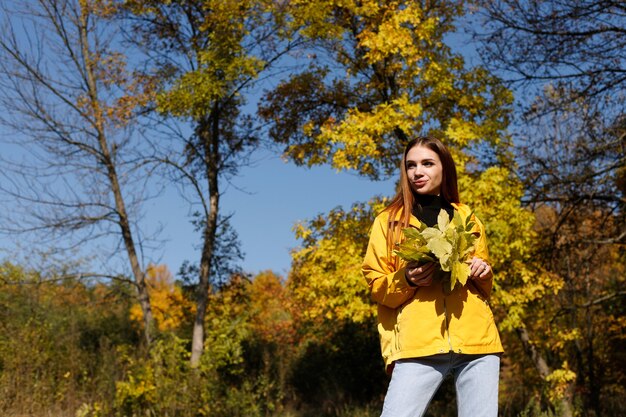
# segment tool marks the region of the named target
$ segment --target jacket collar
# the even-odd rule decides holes
[[[409,220],[409,225],[418,228],[421,226],[421,223],[412,213]],[[459,211],[462,216],[468,216],[466,215],[470,213],[464,213],[464,210],[462,210],[463,205],[455,203],[451,203],[451,204],[456,211]],[[395,216],[394,222],[398,222],[401,220],[402,214],[401,212],[397,212]]]

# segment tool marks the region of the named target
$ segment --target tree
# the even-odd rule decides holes
[[[525,192],[516,174],[509,141],[505,130],[509,122],[511,95],[501,82],[483,67],[468,68],[462,57],[445,43],[467,10],[462,2],[324,2],[311,4],[296,1],[293,21],[302,25],[302,33],[311,38],[315,46],[309,56],[310,66],[265,95],[259,114],[270,123],[269,135],[284,148],[285,155],[301,165],[329,164],[339,170],[349,170],[376,179],[396,175],[402,151],[408,139],[420,134],[432,134],[442,138],[452,151],[458,166],[464,201],[472,205],[486,224],[496,278],[495,303],[502,322],[519,325],[528,318],[527,305],[559,284],[530,262],[537,236],[531,232],[534,220],[532,214],[519,203]],[[362,218],[348,210],[338,209],[314,219],[308,226],[297,229],[304,246],[294,253],[294,268],[289,278],[296,298],[300,295],[304,313],[323,322],[323,317],[357,319],[363,296],[364,287],[356,288],[364,248],[362,239],[377,210],[367,211]],[[540,271],[542,279],[530,288],[526,284]]]
[[[260,401],[266,410],[272,410],[272,415],[276,415],[292,402],[293,395],[291,385],[291,375],[294,369],[294,360],[299,349],[297,334],[294,317],[298,309],[282,277],[271,271],[263,271],[256,275],[246,288],[248,299],[246,309],[248,316],[249,334],[243,342],[243,351],[246,379],[254,382],[260,394]]]
[[[256,275],[248,289],[250,299],[251,325],[254,333],[263,342],[280,346],[288,346],[293,345],[295,338],[292,313],[294,309],[294,303],[290,296],[282,278],[271,271],[263,271]]]
[[[3,160],[2,191],[13,207],[3,219],[2,230],[10,232],[40,232],[39,238],[52,238],[56,249],[60,249],[59,240],[70,241],[70,248],[78,248],[96,238],[113,235],[124,248],[144,318],[145,340],[149,345],[153,337],[153,320],[141,257],[142,241],[138,230],[137,213],[146,195],[140,188],[148,173],[142,164],[141,148],[130,131],[136,106],[145,102],[149,96],[148,80],[134,77],[126,68],[127,61],[107,18],[109,11],[105,3],[94,1],[40,0],[7,4],[2,7],[2,32],[0,36],[0,104],[3,110],[2,124],[13,129],[16,144],[29,157],[23,162]]]
[[[376,179],[396,175],[403,149],[409,138],[422,134],[432,134],[442,138],[454,155],[461,178],[471,188],[497,188],[497,181],[519,186],[511,170],[510,144],[504,135],[509,115],[510,93],[482,67],[467,68],[463,58],[444,42],[464,13],[464,5],[457,2],[420,3],[414,2],[325,2],[295,2],[293,21],[313,44],[309,68],[292,76],[265,95],[259,113],[270,123],[269,136],[284,147],[285,154],[299,164],[313,165],[327,163],[339,170],[349,170]],[[319,297],[335,308],[325,313],[314,308],[310,313],[318,317],[341,315],[352,319],[362,293],[350,284],[358,280],[367,230],[380,206],[375,209],[355,205],[352,211],[335,210],[314,220],[310,226],[296,229],[305,246],[294,254],[294,270],[290,278],[294,286],[302,285],[300,292],[306,305],[316,306],[313,299]],[[493,206],[508,209],[489,211],[491,217],[483,219],[488,223],[506,222],[513,212],[521,225],[528,226],[527,215],[514,201],[520,195],[502,194],[492,195]],[[504,246],[507,241],[523,246],[514,236],[515,230],[508,228],[494,237]],[[488,165],[501,165],[496,175],[481,175]],[[510,269],[511,276],[523,276],[527,270]],[[360,317],[367,317],[368,308],[358,308]],[[478,203],[483,196],[474,195],[470,203]]]
[[[244,111],[245,97],[258,79],[285,53],[293,47],[297,40],[289,40],[284,28],[282,3],[271,1],[251,1],[227,2],[214,0],[192,1],[129,0],[124,3],[134,34],[146,48],[151,60],[149,64],[164,76],[154,108],[165,118],[188,122],[192,133],[179,135],[181,146],[166,149],[161,161],[171,168],[176,179],[191,191],[191,201],[200,208],[195,214],[194,222],[201,234],[201,257],[198,267],[198,282],[196,294],[196,316],[193,327],[191,363],[197,366],[204,348],[205,316],[210,292],[214,290],[216,279],[211,273],[217,260],[218,227],[229,218],[220,214],[221,185],[235,175],[239,167],[246,166],[258,142],[252,118]],[[282,32],[284,39],[277,38]]]
[[[460,2],[412,2],[398,1],[382,3],[376,1],[342,2],[329,0],[314,3],[302,1],[293,2],[293,22],[314,45],[308,57],[308,68],[291,76],[265,95],[259,113],[270,123],[269,136],[284,148],[285,155],[300,165],[328,164],[339,170],[352,170],[375,179],[384,178],[394,173],[406,139],[416,135],[431,133],[443,138],[453,150],[462,170],[469,157],[460,151],[480,142],[494,147],[505,146],[501,135],[508,120],[510,93],[481,67],[467,68],[461,55],[453,52],[445,42],[445,36],[454,31],[455,20],[464,12]]]
[[[531,337],[530,342],[543,347],[543,354],[549,366],[555,360],[568,363],[577,378],[571,381],[572,401],[579,395],[587,410],[597,415],[621,412],[610,399],[619,392],[611,394],[615,376],[603,370],[611,367],[605,361],[612,355],[601,347],[613,345],[613,335],[605,325],[621,327],[613,320],[614,310],[624,296],[618,277],[623,263],[624,214],[625,201],[619,183],[624,171],[625,154],[623,140],[612,127],[603,126],[602,117],[585,105],[555,110],[533,123],[537,128],[529,131],[532,136],[525,141],[522,156],[527,163],[521,166],[527,187],[528,204],[537,214],[541,241],[534,259],[563,283],[558,292],[544,300],[543,305],[536,307],[546,312],[545,327],[556,327],[551,334],[557,335],[557,339],[545,338],[539,343]],[[554,355],[555,346],[561,346],[559,355]],[[545,328],[536,328],[536,332],[545,332]]]
[[[298,224],[295,229],[297,238],[301,240],[301,247],[292,253],[292,266],[287,283],[291,291],[293,300],[298,306],[298,328],[313,338],[324,338],[332,332],[327,328],[326,323],[340,323],[346,321],[361,323],[367,322],[374,317],[375,311],[367,294],[367,288],[364,284],[361,267],[368,241],[368,232],[375,214],[384,207],[384,200],[375,199],[368,204],[356,203],[348,211],[338,207],[325,214],[321,214],[306,223]]]
[[[626,138],[625,103],[622,92],[626,83],[626,60],[622,52],[626,46],[626,8],[622,2],[597,0],[580,0],[568,2],[544,1],[498,0],[500,1],[477,2],[484,20],[481,32],[477,34],[482,43],[483,59],[492,71],[508,76],[520,93],[520,117],[513,126],[520,154],[520,174],[528,186],[527,203],[531,205],[544,203],[568,206],[582,201],[603,206],[607,213],[623,215],[625,202],[623,180],[626,163],[625,142]],[[624,242],[626,230],[618,229],[616,234],[604,238],[607,244]],[[531,100],[525,98],[528,92],[532,93]]]
[[[297,1],[293,21],[303,25],[303,33],[312,38],[316,48],[311,52],[309,69],[293,76],[266,95],[260,113],[270,124],[269,134],[297,164],[310,165],[328,163],[337,169],[352,170],[375,179],[386,177],[396,170],[402,148],[408,137],[423,133],[431,133],[444,138],[458,163],[463,197],[486,223],[496,277],[493,301],[507,345],[517,345],[510,360],[511,366],[528,361],[514,354],[526,350],[540,376],[538,385],[525,385],[533,395],[539,393],[565,415],[573,413],[571,391],[577,368],[571,355],[550,355],[549,349],[560,349],[559,336],[575,345],[575,331],[570,327],[560,328],[555,337],[540,341],[533,338],[552,328],[562,310],[553,310],[545,303],[556,302],[562,307],[568,303],[558,295],[570,285],[569,278],[543,259],[545,230],[538,226],[527,202],[530,198],[538,203],[547,196],[568,189],[579,193],[562,197],[575,204],[588,200],[603,201],[621,213],[622,196],[611,196],[610,187],[623,179],[623,136],[610,126],[619,126],[620,114],[614,107],[605,119],[609,122],[588,131],[600,142],[585,141],[589,146],[580,148],[580,161],[592,161],[593,170],[575,171],[578,181],[567,183],[559,175],[567,165],[552,141],[548,147],[526,147],[542,157],[515,160],[513,142],[506,137],[512,97],[497,76],[484,67],[466,68],[463,59],[443,42],[466,10],[461,2],[416,3],[338,2],[328,1],[309,5]],[[325,246],[332,239],[319,235],[294,256],[294,280],[302,276],[300,292],[310,299],[318,297],[332,303],[344,294],[338,290],[329,301],[321,285],[328,282],[337,289],[345,278],[356,271],[356,262],[349,263],[350,254],[334,253]],[[545,99],[568,98],[557,102],[597,110],[610,100],[597,100],[595,108],[571,91],[556,84],[552,90],[559,93]],[[526,176],[527,162],[543,162],[553,156],[556,163],[535,172],[538,176]],[[599,289],[597,296],[582,303],[584,309],[601,299],[608,303],[615,298]],[[602,224],[620,225],[619,215],[606,217]],[[582,178],[594,178],[594,187],[580,187]],[[334,276],[335,265],[348,265],[352,268]],[[522,48],[529,42],[518,41],[515,46]],[[560,180],[541,190],[553,178]],[[534,111],[539,112],[541,103],[535,103]],[[617,77],[609,85],[619,86]],[[619,55],[620,48],[609,50]],[[338,314],[336,308],[327,314]]]
[[[477,33],[483,41],[484,60],[497,71],[512,76],[514,81],[545,84],[555,83],[567,86],[571,93],[567,98],[572,99],[592,97],[600,101],[610,93],[621,91],[626,83],[626,61],[623,52],[626,47],[626,7],[623,2],[610,0],[540,1],[512,0],[479,1],[480,13],[485,19]]]
[[[184,296],[181,286],[176,284],[171,273],[166,265],[149,265],[146,274],[146,279],[155,323],[160,332],[177,330],[186,321],[187,317],[192,314],[192,305]],[[130,310],[131,319],[141,322],[143,321],[143,314],[139,304],[135,304]]]
[[[622,394],[614,389],[615,375],[603,371],[608,368],[605,358],[614,356],[602,348],[614,344],[613,330],[621,327],[613,318],[616,306],[624,295],[616,281],[622,266],[625,218],[624,175],[626,164],[623,90],[626,80],[626,69],[623,51],[626,44],[626,10],[622,2],[604,1],[536,1],[501,0],[478,2],[483,20],[477,35],[483,42],[483,57],[488,67],[507,78],[517,90],[520,114],[511,127],[518,152],[519,174],[525,185],[524,203],[536,211],[538,240],[533,262],[560,283],[554,293],[529,305],[528,311],[535,318],[527,328],[519,328],[521,339],[539,372],[549,385],[553,382],[547,369],[563,367],[561,378],[569,372],[561,402],[563,415],[572,415],[574,398],[579,395],[587,413],[599,415],[605,413],[624,413],[610,398]]]

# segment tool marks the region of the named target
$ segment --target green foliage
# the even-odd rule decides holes
[[[199,121],[212,114],[220,118],[227,115],[224,111],[238,113],[234,109],[245,101],[242,94],[248,84],[252,83],[269,64],[268,60],[273,58],[275,43],[273,31],[280,32],[287,36],[285,26],[278,29],[274,26],[281,21],[281,11],[273,2],[244,0],[238,2],[215,0],[205,0],[193,2],[175,0],[166,2],[157,0],[126,0],[123,7],[136,18],[135,30],[143,36],[148,47],[161,54],[166,54],[169,59],[158,60],[156,70],[160,73],[162,82],[156,99],[157,111],[174,117]]]
[[[471,231],[475,224],[472,220],[473,212],[464,221],[456,210],[451,222],[446,210],[440,210],[437,225],[433,227],[427,227],[422,223],[420,229],[407,228],[403,230],[405,239],[394,252],[403,259],[407,261],[413,261],[418,263],[437,262],[441,271],[450,273],[444,275],[444,280],[447,290],[452,291],[458,281],[463,287],[469,277],[471,271],[468,262],[474,250],[474,244],[476,237]]]

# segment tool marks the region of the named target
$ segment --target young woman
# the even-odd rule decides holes
[[[488,304],[493,276],[489,262],[484,226],[477,218],[472,232],[477,236],[474,255],[470,263],[470,276],[465,286],[458,285],[450,292],[433,275],[437,267],[435,263],[420,265],[405,262],[393,253],[396,243],[403,239],[402,228],[417,227],[423,222],[428,226],[435,226],[440,210],[445,210],[452,219],[455,210],[465,219],[472,210],[459,202],[456,168],[449,151],[437,138],[421,137],[410,141],[404,151],[400,173],[400,192],[374,221],[363,266],[363,272],[373,299],[378,304],[378,325],[382,353],[386,368],[391,377],[381,417],[416,417],[424,414],[430,401],[447,374],[453,375],[457,394],[458,416],[463,417],[497,416],[500,354],[503,350],[493,316]]]

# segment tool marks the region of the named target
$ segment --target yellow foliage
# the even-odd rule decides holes
[[[478,141],[481,137],[480,126],[476,123],[455,118],[451,118],[445,132],[445,136],[450,139],[455,143],[461,146],[467,146],[469,143]]]
[[[398,8],[400,2],[387,2],[382,21],[377,27],[369,27],[359,34],[360,46],[368,51],[363,58],[370,63],[374,63],[382,61],[391,56],[403,53],[407,58],[407,65],[411,67],[418,63],[424,55],[424,51],[416,44],[415,39],[430,42],[435,38],[435,30],[439,18],[434,16],[423,20],[423,12],[417,3],[409,3],[406,7]]]
[[[607,317],[608,323],[608,327],[607,329],[610,334],[618,340],[622,341],[626,340],[626,317],[622,316],[616,317],[614,315],[610,315]]]
[[[294,253],[293,257],[295,265],[301,265],[292,274],[291,278],[292,283],[299,282],[298,286],[292,289],[297,300],[306,306],[302,313],[306,319],[314,321],[320,320],[349,319],[359,322],[364,320],[372,315],[374,311],[366,296],[361,271],[361,250],[348,242],[339,242],[335,239],[320,240],[317,245]]]
[[[381,157],[378,147],[378,141],[386,132],[393,131],[396,127],[408,133],[413,130],[421,113],[421,108],[419,104],[410,102],[408,96],[404,95],[387,103],[382,103],[370,111],[364,112],[354,109],[349,110],[345,118],[339,123],[328,123],[321,127],[320,135],[315,140],[321,144],[325,143],[338,145],[332,157],[332,166],[338,170],[359,169],[360,158],[364,155],[376,159]]]
[[[163,331],[176,329],[184,322],[186,317],[193,313],[194,306],[192,302],[184,297],[181,288],[174,283],[172,275],[166,265],[150,265],[147,270],[145,279],[148,287],[153,316],[159,330]],[[143,314],[140,305],[137,303],[131,307],[130,314],[131,319],[142,325],[143,323]]]
[[[538,243],[538,235],[534,229],[535,217],[533,213],[521,206],[521,199],[524,191],[521,183],[510,170],[504,167],[492,167],[478,174],[472,175],[461,172],[459,178],[462,201],[467,201],[485,223],[494,273],[494,291],[491,302],[504,313],[499,322],[499,328],[506,330],[512,330],[518,327],[524,327],[524,321],[527,317],[529,306],[546,296],[557,294],[564,284],[561,277],[544,269],[533,261],[533,252]]]
[[[269,16],[268,10],[271,6],[269,2],[208,0],[198,3],[204,14],[192,17],[193,38],[181,53],[186,55],[184,60],[192,60],[189,68],[180,67],[178,73],[162,85],[156,99],[158,111],[178,117],[189,117],[197,120],[214,110],[215,103],[238,95],[239,88],[250,80],[256,78],[266,65],[264,60],[252,54],[244,45],[251,27],[259,20],[258,25],[263,26],[262,16]],[[129,7],[138,14],[155,15],[157,20],[167,21],[167,5],[163,5],[151,7],[146,1],[130,1]]]
[[[114,0],[80,0],[79,4],[81,8],[81,12],[84,14],[93,14],[104,18],[111,17],[118,11],[118,3]]]
[[[143,378],[137,379],[132,375],[128,375],[128,381],[120,381],[116,382],[116,395],[120,397],[127,398],[141,399],[142,402],[147,402],[149,403],[154,402],[154,395],[156,395],[156,386],[153,381]],[[137,402],[141,401],[136,400]]]
[[[223,98],[231,92],[233,82],[249,78],[255,78],[265,63],[255,57],[239,56],[231,57],[223,55],[221,50],[199,52],[200,69],[187,72],[177,79],[169,90],[163,91],[157,96],[158,110],[176,116],[188,116],[198,119],[210,111],[215,101]]]
[[[466,161],[460,150],[482,141],[498,144],[509,114],[512,97],[497,79],[481,68],[467,69],[461,55],[453,53],[443,41],[445,34],[453,30],[452,22],[463,12],[463,4],[445,3],[434,5],[399,0],[384,2],[371,0],[359,1],[325,0],[313,2],[299,0],[289,2],[294,28],[326,50],[332,64],[312,58],[309,72],[316,73],[325,90],[323,95],[311,90],[312,103],[319,97],[319,108],[333,104],[330,111],[321,110],[311,118],[311,103],[301,104],[301,95],[306,93],[297,75],[291,79],[300,94],[291,96],[293,89],[279,89],[270,99],[277,105],[265,107],[263,117],[280,125],[275,135],[287,145],[285,154],[296,161],[310,165],[330,162],[336,170],[354,170],[376,179],[392,172],[406,139],[422,134],[432,134],[441,137],[457,151],[461,165]],[[300,121],[292,110],[288,100],[293,100],[294,107],[304,110]],[[290,123],[300,126],[296,135]]]
[[[254,279],[248,289],[250,298],[251,318],[252,329],[257,336],[268,342],[274,342],[280,345],[292,345],[295,339],[295,329],[291,312],[293,308],[291,300],[286,287],[283,283],[281,277],[276,275],[270,271],[266,271],[258,274]]]
[[[575,381],[576,377],[576,373],[569,369],[567,361],[564,361],[561,369],[555,370],[546,377],[546,380],[549,384],[548,396],[553,403],[555,403],[564,398],[571,383]]]
[[[552,345],[554,350],[561,350],[565,348],[569,342],[580,340],[582,339],[580,330],[578,328],[574,328],[570,329],[566,328],[557,332],[555,336],[555,341]]]
[[[382,209],[385,204],[385,200],[374,200],[367,204],[356,204],[349,210],[335,209],[327,216],[321,216],[311,221],[306,225],[301,224],[297,226],[297,235],[303,242],[303,247],[292,252],[293,266],[287,284],[292,293],[293,299],[303,320],[318,325],[324,322],[345,320],[357,322],[362,322],[374,316],[375,308],[369,297],[361,272],[361,266],[368,239],[368,231],[375,213]]]
[[[290,24],[295,28],[302,28],[302,34],[311,38],[340,39],[344,33],[345,29],[340,26],[333,23],[328,17],[336,7],[355,7],[356,2],[348,0],[344,1],[330,0],[321,0],[317,1],[303,0],[294,0],[289,3],[293,9],[293,20]]]

